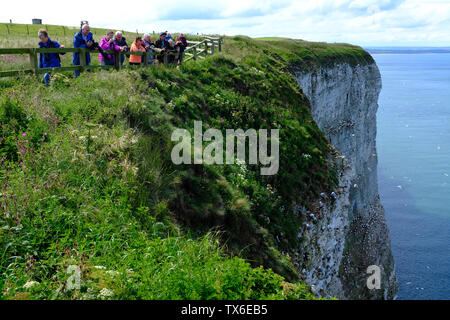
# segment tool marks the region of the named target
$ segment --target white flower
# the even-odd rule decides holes
[[[107,274],[114,277],[115,276],[119,275],[119,272],[113,270],[110,270],[106,271]]]
[[[132,136],[132,138],[130,140],[131,144],[136,144],[138,142],[138,138],[136,136]]]
[[[99,297],[103,299],[104,298],[110,297],[114,296],[114,292],[113,291],[106,288],[103,288],[100,292]]]
[[[30,281],[26,283],[25,283],[23,287],[25,289],[29,289],[34,286],[40,283],[36,281]]]
[[[95,269],[100,269],[98,270],[105,269],[107,268],[103,266],[94,266]]]

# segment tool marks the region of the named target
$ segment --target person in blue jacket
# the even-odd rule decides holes
[[[167,32],[169,31],[165,31],[166,35],[166,39],[167,41],[172,40],[173,40],[173,38],[171,34],[169,33]]]
[[[39,60],[39,68],[48,68],[61,67],[61,65],[59,53],[40,53]],[[38,32],[38,36],[41,41],[39,43],[39,48],[65,48],[57,42],[53,41],[49,38],[47,30],[41,28]],[[44,81],[47,88],[50,84],[50,76],[51,78],[50,72],[46,72],[44,76]],[[64,52],[60,54],[65,54]]]
[[[74,37],[73,44],[74,48],[93,48],[95,42],[93,38],[93,34],[90,32],[90,28],[88,24],[85,24],[80,30]],[[80,65],[80,53],[74,51],[73,56],[73,64],[77,66]],[[86,65],[90,65],[90,54],[86,52]],[[75,74],[75,78],[76,78],[80,75],[80,71],[76,69]]]

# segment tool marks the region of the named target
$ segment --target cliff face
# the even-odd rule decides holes
[[[306,231],[298,235],[303,238],[301,251],[310,253],[299,261],[299,268],[317,293],[348,299],[392,299],[396,295],[397,287],[393,258],[391,252],[389,231],[385,220],[383,207],[379,200],[377,177],[376,128],[377,101],[381,88],[381,77],[375,62],[367,64],[352,66],[346,62],[326,67],[320,67],[306,73],[299,71],[295,72],[296,78],[310,102],[312,114],[318,125],[341,155],[337,155],[340,187],[334,200],[328,195],[322,199],[321,217],[316,223],[309,225]],[[381,290],[369,290],[366,284],[368,276],[366,268],[372,264],[381,267]]]

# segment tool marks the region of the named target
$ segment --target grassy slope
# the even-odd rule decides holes
[[[290,67],[317,63],[332,50],[339,50],[339,60],[352,61],[359,55],[367,59],[360,49],[344,46],[317,49],[312,43],[293,45],[284,41],[257,41],[244,37],[226,38],[224,53],[201,62],[184,64],[180,70],[159,68],[136,71],[101,72],[84,75],[76,80],[57,75],[50,90],[34,84],[32,77],[22,81],[9,80],[0,82],[1,159],[0,274],[1,294],[6,298],[98,298],[104,287],[112,290],[115,298],[186,299],[207,298],[213,299],[312,298],[306,286],[300,282],[290,259],[299,240],[296,235],[304,220],[291,214],[293,200],[313,210],[318,193],[332,189],[335,183],[335,172],[327,164],[329,145],[311,117],[308,104],[288,71]],[[195,119],[203,120],[205,126],[220,128],[280,128],[280,171],[276,177],[261,177],[257,166],[236,165],[216,166],[203,165],[179,167],[170,162],[170,134],[174,127],[185,127],[191,130]],[[82,290],[64,291],[68,265],[78,265],[83,271]],[[22,288],[25,283],[32,280],[40,283],[29,289]],[[271,267],[277,274],[257,266]],[[296,285],[287,284],[279,273]],[[236,254],[251,261],[252,267],[240,257]]]

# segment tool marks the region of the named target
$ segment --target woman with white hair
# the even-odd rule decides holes
[[[150,34],[146,33],[144,36],[143,40],[144,46],[147,52],[153,52],[152,48],[154,48],[154,44],[151,39]],[[149,54],[147,64],[151,65],[154,61],[154,56]]]
[[[126,39],[123,35],[121,31],[117,31],[115,34],[114,41],[114,43],[120,47],[121,47],[123,52],[128,52],[129,50],[129,48],[127,44]],[[122,65],[125,59],[125,55],[121,55],[121,65]]]

